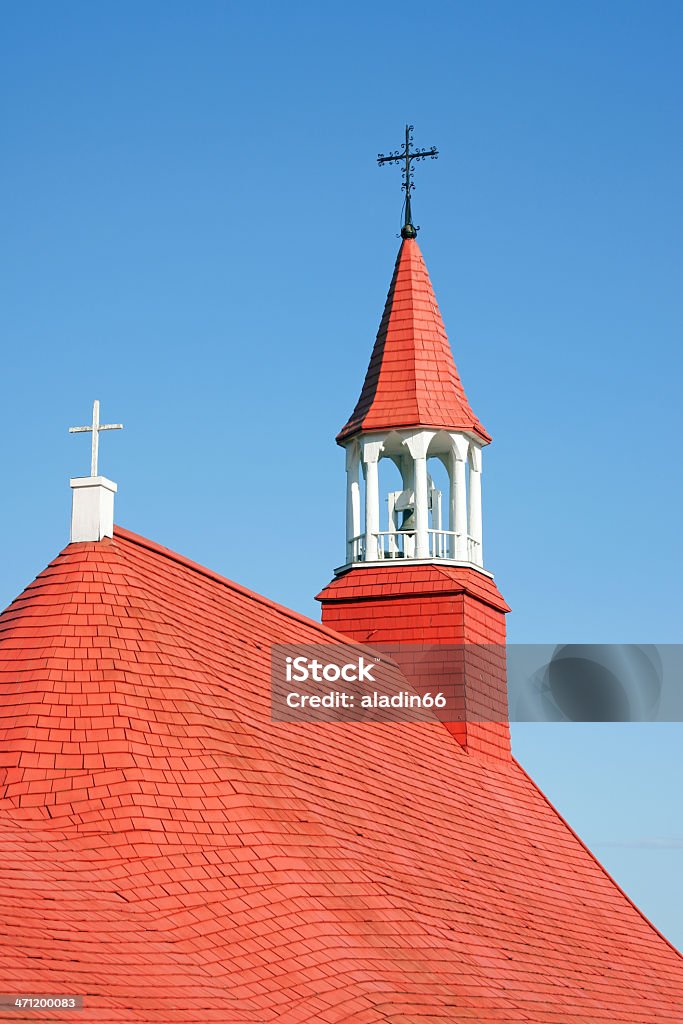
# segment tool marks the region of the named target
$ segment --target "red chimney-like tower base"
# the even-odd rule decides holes
[[[415,565],[402,564],[395,566],[357,566],[338,576],[317,596],[322,605],[322,620],[325,625],[349,636],[356,641],[371,644],[492,645],[504,659],[505,617],[509,609],[491,577],[468,567],[427,564]],[[445,726],[468,752],[501,758],[510,758],[510,740],[505,693],[504,660],[498,671],[472,674],[463,706],[464,721],[445,722]],[[472,717],[483,717],[481,707],[491,708],[492,703],[498,708],[500,721],[473,721]]]

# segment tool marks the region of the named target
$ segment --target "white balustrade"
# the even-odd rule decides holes
[[[377,538],[378,558],[382,560],[386,559],[407,558],[414,558],[415,540],[415,531],[399,531],[378,531]]]
[[[477,565],[482,565],[482,559],[481,552],[482,546],[480,541],[468,535],[467,541],[468,555],[469,561]]]
[[[448,558],[452,557],[450,553],[452,549],[453,542],[457,541],[457,536],[456,531],[428,529],[429,543],[429,551],[430,557],[437,558]]]
[[[349,542],[349,546],[351,551],[351,561],[354,562],[365,561],[365,533],[351,538]]]
[[[377,531],[373,534],[374,542],[371,546],[374,557],[369,558],[365,533],[352,537],[349,543],[352,562],[400,559],[412,559],[416,557],[415,544],[416,531]],[[429,558],[453,560],[452,552],[460,550],[460,535],[454,531],[428,529]],[[481,542],[469,535],[466,539],[467,561],[481,566]]]

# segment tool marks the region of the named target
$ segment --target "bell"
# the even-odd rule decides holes
[[[399,531],[415,531],[415,510],[413,506],[402,511],[402,516],[403,516]]]

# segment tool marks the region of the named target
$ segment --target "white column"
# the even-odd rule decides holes
[[[398,551],[398,547],[396,537],[396,513],[395,508],[396,494],[401,492],[391,492],[388,496],[387,502],[388,506],[389,554],[391,558],[396,558]]]
[[[414,462],[409,452],[401,453],[400,464],[400,468],[403,486],[404,491],[412,492],[414,497],[415,476],[414,469]],[[404,535],[403,542],[404,558],[415,558],[415,539],[414,535]]]
[[[459,560],[468,560],[467,525],[466,465],[468,454],[469,442],[463,435],[451,434],[452,445],[450,466],[451,470],[451,495],[449,528],[456,533],[455,542],[453,546],[453,557]]]
[[[481,479],[482,466],[481,449],[471,444],[470,449],[469,525],[469,534],[475,543],[473,554],[475,563],[483,566],[482,529],[482,512]]]
[[[415,533],[416,537],[415,552],[415,557],[419,559],[426,559],[430,557],[430,550],[428,528],[429,517],[428,500],[427,460],[428,446],[435,433],[431,431],[421,431],[405,438],[404,443],[413,458],[415,509]]]
[[[362,452],[363,470],[365,478],[365,561],[374,561],[378,559],[379,504],[378,461],[382,446],[382,440],[364,440],[362,444]]]
[[[359,477],[360,455],[358,443],[354,441],[346,449],[347,492],[346,497],[346,560],[348,564],[355,560],[355,547],[357,542],[353,540],[361,534],[360,515],[360,492]]]
[[[426,456],[419,455],[414,459],[415,475],[415,519],[416,541],[416,558],[429,558],[428,513],[428,496]]]

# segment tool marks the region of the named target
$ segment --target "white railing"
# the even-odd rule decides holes
[[[416,531],[378,531],[375,535],[377,542],[377,560],[406,559],[415,558]],[[460,535],[454,531],[428,529],[429,558],[450,559],[458,559],[458,555]],[[361,534],[349,540],[349,562],[361,562],[366,560],[367,547],[365,534]],[[481,565],[481,542],[468,535],[467,540],[467,560],[477,565]]]
[[[378,559],[413,558],[415,550],[415,531],[380,531],[376,534],[378,550]]]
[[[350,560],[352,562],[357,562],[365,560],[365,533],[352,538],[351,539],[348,544]]]
[[[477,565],[483,565],[481,551],[482,547],[481,542],[468,535],[467,543],[468,551],[468,557],[469,561]]]
[[[457,549],[457,540],[459,535],[453,531],[428,529],[430,557],[437,558],[455,558]]]

